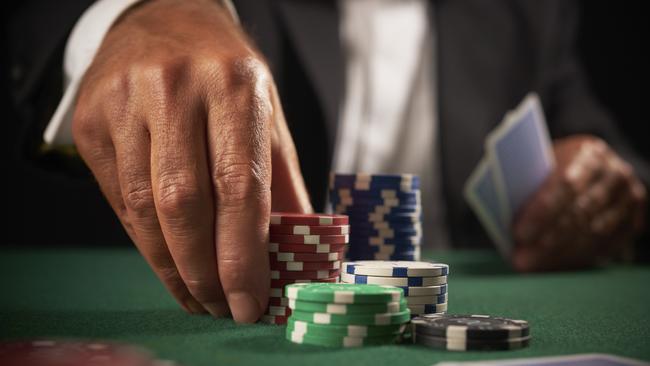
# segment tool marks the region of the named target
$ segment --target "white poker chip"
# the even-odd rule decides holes
[[[388,277],[378,276],[356,275],[345,273],[340,273],[340,281],[344,283],[365,284],[387,285],[391,286],[408,287],[437,286],[447,284],[447,276],[425,277]]]
[[[393,277],[426,277],[447,276],[449,267],[447,264],[418,261],[393,261],[363,260],[365,261],[343,262],[343,268],[345,273],[357,275]]]

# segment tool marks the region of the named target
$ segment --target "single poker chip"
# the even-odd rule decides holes
[[[314,245],[310,244],[307,245],[303,244],[279,243],[269,242],[269,252],[283,252],[306,253],[325,253],[340,252],[344,250],[347,244],[318,244]]]
[[[361,244],[374,246],[387,245],[391,245],[396,247],[400,246],[413,245],[420,245],[422,237],[420,236],[414,236],[399,238],[386,238],[374,236],[368,236],[366,237],[362,236],[360,237],[351,237],[350,242]]]
[[[288,317],[286,316],[280,316],[265,314],[260,318],[260,322],[268,324],[281,325],[285,325],[287,322]]]
[[[292,312],[292,309],[287,306],[281,306],[283,305],[275,306],[271,305],[273,306],[268,306],[266,314],[270,315],[279,316],[290,316]]]
[[[401,289],[390,286],[370,285],[362,286],[353,284],[331,283],[315,283],[311,284],[294,284],[286,286],[286,294],[289,299],[304,301],[344,304],[363,304],[397,302],[401,301],[403,297],[403,293]]]
[[[268,306],[288,306],[289,304],[289,299],[285,297],[269,297]]]
[[[370,337],[331,336],[317,336],[305,333],[294,331],[287,329],[286,332],[286,338],[293,343],[302,344],[307,344],[316,346],[333,347],[342,347],[346,348],[351,347],[359,347],[369,345],[381,345],[397,343],[400,339],[400,335],[389,335]]]
[[[330,182],[329,186],[331,189],[348,188],[359,190],[368,190],[380,188],[388,188],[408,192],[420,189],[420,176],[407,174],[395,175],[381,175],[359,174],[336,174],[332,173],[330,176]]]
[[[369,314],[335,314],[312,312],[305,312],[296,310],[292,311],[292,315],[293,319],[318,324],[325,324],[348,325],[352,324],[359,325],[379,325],[400,324],[408,322],[410,319],[410,310],[393,313]]]
[[[368,198],[344,197],[330,197],[330,200],[333,205],[338,205],[340,204],[348,206],[355,206],[360,204],[362,205],[387,206],[391,207],[404,206],[421,205],[421,198],[406,198],[402,199],[396,198],[390,198],[384,199],[378,198],[374,199]]]
[[[352,260],[394,260],[415,261],[421,259],[419,252],[410,252],[406,253],[387,254],[383,253],[367,254],[361,255],[358,253],[353,253],[348,256],[347,259]]]
[[[410,296],[430,296],[444,294],[448,292],[447,283],[442,285],[433,286],[415,287],[400,287],[403,291],[405,297]]]
[[[343,304],[316,302],[289,299],[289,307],[293,310],[309,312],[314,312],[334,314],[371,314],[394,313],[407,310],[407,303],[406,301],[371,304]]]
[[[422,208],[421,204],[411,205],[401,205],[399,206],[378,204],[362,204],[356,203],[355,205],[343,204],[337,204],[331,203],[336,213],[348,216],[357,216],[369,214],[389,215],[398,214],[422,214]]]
[[[269,238],[270,242],[281,243],[304,244],[343,244],[348,243],[349,239],[349,235],[300,235],[278,234],[270,234]]]
[[[420,237],[421,239],[422,233],[422,229],[417,227],[405,229],[377,229],[365,227],[357,225],[352,227],[351,233],[348,238],[349,242],[357,238],[366,237],[371,237],[392,238],[397,239],[402,238],[409,239],[407,238]]]
[[[335,225],[348,225],[348,217],[344,215],[332,214],[306,214],[296,213],[276,212],[272,212],[270,218],[270,224],[275,225],[300,225],[315,226],[328,225],[326,226]]]
[[[439,263],[407,261],[359,261],[355,262],[343,262],[344,273],[376,276],[399,277],[431,277],[447,275],[449,267],[447,264]]]
[[[524,320],[518,320],[499,317],[494,317],[487,315],[459,315],[450,314],[446,315],[430,315],[414,318],[413,321],[417,332],[434,336],[458,339],[478,339],[501,340],[515,338],[519,338],[529,336],[530,330],[528,322]]]
[[[408,305],[409,309],[413,315],[418,315],[422,316],[426,315],[444,313],[448,310],[448,304],[447,302],[439,304],[430,304],[412,305]]]
[[[488,350],[513,350],[527,347],[530,343],[531,337],[529,336],[517,338],[512,338],[505,340],[473,340],[457,338],[451,338],[437,337],[418,333],[413,337],[416,344],[418,344],[433,348],[455,351]]]
[[[88,365],[97,366],[152,366],[166,362],[173,366],[173,361],[156,360],[150,352],[140,347],[111,342],[95,341],[65,341],[40,339],[36,340],[0,343],[0,364],[4,366],[84,366]]]
[[[282,288],[287,285],[291,284],[300,283],[307,283],[324,282],[331,283],[338,282],[338,277],[334,276],[334,277],[319,279],[271,279],[271,288]]]
[[[418,261],[421,255],[421,252],[419,247],[410,248],[397,251],[393,248],[380,248],[377,250],[374,248],[359,248],[358,247],[348,251],[347,259],[355,261],[364,260],[395,261]],[[401,258],[411,258],[409,259],[399,259]]]
[[[421,190],[415,190],[411,192],[405,192],[395,189],[378,187],[377,189],[363,190],[358,190],[347,188],[330,189],[328,193],[333,196],[340,197],[349,197],[372,198],[380,198],[384,199],[397,198],[406,198],[421,197]]]
[[[398,335],[405,332],[407,324],[381,325],[333,325],[329,324],[325,325],[312,323],[289,318],[287,324],[287,328],[292,331],[318,336],[342,336],[363,337],[367,337],[387,335]]]
[[[289,262],[319,262],[336,261],[340,260],[344,258],[344,250],[339,252],[325,253],[291,253],[283,252],[269,253],[270,261]]]
[[[448,294],[446,293],[438,295],[430,296],[412,296],[406,297],[407,305],[411,305],[437,304],[446,303],[448,299]]]
[[[272,270],[270,271],[271,279],[308,279],[313,280],[329,278],[334,277],[340,274],[340,269],[330,270],[306,271],[284,271]]]
[[[320,262],[287,262],[271,261],[270,266],[271,270],[288,271],[302,271],[325,270],[329,270],[340,269],[341,265],[340,261]]]
[[[381,222],[358,221],[356,222],[351,222],[352,228],[352,234],[356,232],[363,232],[381,230],[392,230],[396,233],[403,233],[422,232],[422,226],[420,222],[415,223]]]
[[[348,225],[317,226],[299,225],[275,225],[271,224],[269,228],[270,234],[300,235],[345,235],[349,234],[350,226]]]
[[[410,287],[415,286],[435,286],[445,284],[447,283],[447,276],[425,277],[384,277],[374,276],[356,275],[345,273],[341,273],[341,282],[345,283],[366,284],[388,285],[393,286],[406,286]]]

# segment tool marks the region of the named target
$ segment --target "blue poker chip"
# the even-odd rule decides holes
[[[415,286],[438,286],[447,283],[447,276],[423,277],[393,277],[371,276],[350,274],[342,272],[340,276],[340,280],[345,283],[368,284],[414,287]]]
[[[356,232],[361,233],[392,230],[395,234],[418,232],[422,232],[422,227],[421,222],[411,223],[413,222],[374,222],[351,220],[349,221],[350,229],[350,233],[354,233]]]
[[[345,198],[349,197],[361,199],[384,199],[382,200],[391,199],[421,199],[421,192],[417,190],[410,192],[404,192],[399,190],[387,189],[365,190],[357,190],[346,188],[340,188],[338,189],[333,189],[329,190],[329,195],[332,197]]]
[[[410,174],[392,175],[349,174],[338,174],[332,173],[330,176],[330,188],[334,189],[343,188],[349,188],[357,190],[367,190],[381,188],[386,188],[404,191],[412,191],[420,188],[420,181],[419,176]]]
[[[417,246],[421,244],[422,237],[415,236],[407,237],[391,238],[375,237],[377,236],[370,237],[366,237],[363,236],[359,237],[349,237],[350,248],[357,246],[393,246],[398,247]]]
[[[408,206],[421,205],[421,197],[401,198],[388,198],[384,199],[382,198],[344,197],[330,196],[330,202],[334,205],[340,205],[355,206],[359,205],[374,206],[386,206],[391,207],[404,206]]]
[[[386,229],[378,230],[365,230],[353,229],[351,228],[349,237],[349,241],[358,240],[363,240],[367,238],[373,238],[392,239],[396,242],[415,242],[416,240],[421,241],[422,237],[422,232],[417,230],[402,230],[404,231]]]
[[[404,214],[406,213],[387,215],[381,215],[370,213],[353,213],[348,215],[350,223],[351,222],[384,223],[407,224],[414,224],[422,222],[422,214],[418,213]]]
[[[391,214],[400,213],[422,213],[422,208],[421,204],[410,205],[390,206],[385,205],[363,204],[357,203],[353,205],[349,204],[332,204],[335,213],[340,214],[352,215],[359,214],[378,214],[393,213]]]
[[[358,261],[354,262],[344,262],[342,268],[347,273],[352,274],[376,276],[401,277],[431,277],[447,275],[449,267],[447,264],[422,261]]]
[[[403,286],[399,286],[403,291],[405,297],[420,296],[428,296],[446,294],[448,290],[447,284],[441,284],[443,285],[420,287],[421,286],[413,287]]]

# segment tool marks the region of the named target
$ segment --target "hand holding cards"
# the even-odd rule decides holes
[[[513,241],[510,232],[510,226],[513,220],[513,216],[522,205],[540,186],[553,169],[555,164],[552,147],[540,101],[536,94],[530,93],[514,111],[509,112],[499,126],[486,139],[486,153],[468,180],[465,187],[465,198],[504,257],[509,257],[513,247]]]

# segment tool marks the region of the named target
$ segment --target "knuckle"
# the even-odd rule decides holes
[[[256,164],[251,162],[245,163],[236,163],[230,162],[222,164],[218,164],[218,168],[213,170],[215,171],[213,179],[218,194],[219,206],[235,208],[247,203],[258,201],[266,200],[271,191],[268,182],[265,171]]]
[[[182,173],[174,177],[165,177],[161,179],[157,194],[158,209],[163,216],[174,218],[175,217],[183,217],[189,211],[191,211],[199,205],[202,199],[198,185],[194,183],[192,179]]]
[[[130,182],[126,184],[124,195],[124,203],[128,211],[132,213],[137,217],[145,217],[152,216],[155,210],[155,207],[151,185],[149,183],[141,182]]]

